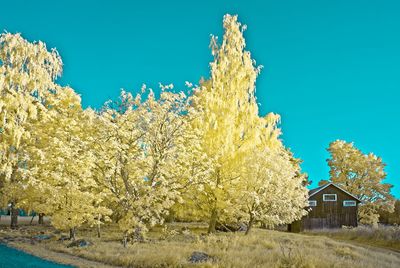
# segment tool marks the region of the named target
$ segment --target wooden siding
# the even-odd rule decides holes
[[[343,226],[350,226],[357,227],[357,206],[359,201],[350,195],[332,185],[330,185],[309,198],[309,200],[313,200],[317,201],[317,205],[311,208],[307,216],[303,217],[301,221],[292,223],[288,230],[294,232],[305,230],[331,228],[340,228]],[[323,201],[323,194],[336,194],[337,197],[336,201]],[[343,207],[343,200],[352,200],[356,201],[356,206]]]

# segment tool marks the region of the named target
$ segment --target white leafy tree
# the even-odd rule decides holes
[[[46,138],[41,142],[45,147],[42,151],[44,156],[39,163],[40,175],[30,182],[36,188],[42,190],[44,196],[48,197],[45,204],[38,206],[44,213],[51,216],[51,223],[57,228],[63,230],[70,230],[70,238],[75,240],[75,232],[77,228],[84,224],[92,226],[98,223],[99,217],[106,217],[112,212],[107,208],[101,204],[105,196],[102,192],[97,190],[98,186],[95,181],[92,172],[94,165],[95,158],[93,156],[90,141],[92,134],[83,127],[89,125],[91,118],[82,110],[79,96],[71,89],[64,89],[59,97],[59,101],[55,103],[51,111],[55,114],[45,127],[41,128],[48,133],[42,133]]]
[[[40,122],[48,119],[47,110],[54,97],[53,89],[57,87],[55,80],[62,72],[62,62],[56,50],[48,51],[45,44],[41,42],[30,43],[18,34],[5,33],[0,35],[0,161],[0,182],[3,204],[10,203],[12,217],[11,226],[16,228],[18,211],[17,207],[20,195],[26,187],[26,182],[31,174],[32,169],[26,165],[30,157],[27,151],[36,138],[30,134],[34,128],[40,127]]]
[[[188,164],[193,156],[195,142],[191,139],[196,135],[189,129],[190,113],[188,104],[189,100],[183,93],[173,93],[168,90],[173,86],[163,86],[160,98],[156,99],[152,91],[143,88],[143,93],[147,92],[148,96],[143,102],[140,94],[134,99],[130,93],[122,91],[120,101],[116,103],[109,103],[98,116],[94,114],[97,126],[95,151],[99,160],[96,165],[97,179],[108,191],[110,204],[116,207],[117,221],[124,234],[124,244],[126,244],[128,237],[133,235],[135,239],[142,239],[142,235],[151,227],[157,224],[162,224],[170,209],[177,202],[182,202],[179,192],[187,186],[193,178],[189,176],[190,172]]]
[[[300,173],[300,169],[298,161],[292,157],[291,153],[283,148],[273,150],[266,148],[253,151],[247,162],[243,182],[244,186],[241,195],[241,212],[238,217],[247,222],[247,229],[246,234],[249,233],[254,223],[258,222],[262,223],[266,226],[273,227],[280,224],[287,224],[299,219],[307,213],[304,207],[307,207],[308,191],[305,186],[306,184],[306,175]]]
[[[340,140],[330,143],[328,150],[331,154],[331,158],[327,160],[330,170],[330,180],[356,196],[363,201],[359,209],[359,219],[362,223],[366,224],[377,225],[379,218],[379,210],[384,211],[393,212],[395,199],[390,192],[392,185],[383,181],[386,177],[385,166],[381,158],[372,153],[364,154],[351,143]]]
[[[5,34],[0,36],[0,179],[3,203],[11,202],[14,217],[18,206],[51,216],[53,225],[59,229],[70,230],[71,238],[75,238],[75,230],[83,225],[96,226],[100,235],[100,226],[110,218],[117,222],[123,234],[125,246],[129,237],[141,240],[148,229],[157,224],[162,224],[172,210],[175,216],[187,219],[205,219],[209,221],[209,232],[214,232],[217,222],[230,222],[239,216],[249,224],[249,230],[256,221],[272,225],[288,222],[303,216],[306,197],[303,174],[301,175],[298,163],[280,141],[279,116],[271,113],[264,117],[260,117],[255,94],[255,82],[260,69],[245,49],[244,28],[237,20],[237,16],[225,15],[224,20],[225,31],[221,46],[214,36],[210,42],[214,59],[211,65],[211,78],[193,87],[194,94],[189,97],[182,93],[174,93],[172,85],[162,86],[159,98],[144,86],[141,93],[135,97],[123,90],[118,102],[108,102],[100,112],[82,108],[79,96],[71,88],[58,85],[54,80],[61,74],[62,62],[56,50],[48,51],[44,43],[30,43],[19,35]]]

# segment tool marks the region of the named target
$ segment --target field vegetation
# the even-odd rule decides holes
[[[58,83],[64,65],[56,49],[49,50],[43,42],[30,42],[18,34],[0,33],[0,174],[0,208],[7,208],[10,215],[5,217],[10,227],[0,228],[0,241],[39,255],[50,252],[49,258],[79,266],[98,267],[102,265],[129,267],[381,267],[400,267],[399,253],[386,249],[374,250],[329,238],[351,237],[345,240],[375,241],[376,245],[394,248],[399,236],[398,229],[365,231],[359,229],[326,233],[322,236],[287,233],[255,228],[262,225],[272,229],[299,220],[308,213],[308,176],[301,169],[301,159],[297,159],[281,138],[280,115],[273,113],[261,115],[256,95],[256,80],[262,68],[246,48],[244,32],[247,27],[238,21],[238,17],[227,14],[223,20],[224,33],[221,41],[212,35],[210,47],[213,58],[208,78],[201,78],[197,85],[187,81],[184,90],[175,89],[173,84],[163,85],[156,92],[144,85],[136,95],[122,89],[119,99],[107,101],[100,109],[83,108],[79,94],[72,88]],[[394,200],[390,192],[392,185],[382,182],[386,176],[382,159],[371,153],[366,155],[349,143],[335,140],[330,146],[331,181],[339,184],[362,200],[359,217],[364,223],[375,224],[379,218],[378,211],[394,212]],[[38,213],[38,226],[18,226],[28,220],[19,222],[21,210]],[[216,232],[225,225],[240,226],[245,232]],[[169,223],[174,221],[199,223]]]
[[[400,252],[400,226],[395,225],[391,226],[379,225],[379,227],[373,228],[366,226],[360,226],[356,228],[348,228],[329,230],[318,230],[310,232],[308,234],[323,235],[338,240],[351,241],[368,245],[387,248]]]
[[[59,256],[46,255],[52,259],[60,262],[71,263],[65,256],[76,256],[92,262],[80,262],[79,267],[94,267],[93,262],[98,266],[102,265],[129,267],[365,267],[400,267],[400,254],[386,249],[373,248],[335,240],[326,236],[303,234],[296,234],[256,228],[248,236],[241,232],[232,233],[218,232],[214,234],[207,235],[207,225],[199,223],[173,223],[162,227],[154,228],[148,232],[144,242],[129,242],[126,248],[122,245],[118,226],[111,224],[106,227],[101,238],[97,237],[96,230],[92,228],[82,229],[77,233],[78,237],[90,241],[91,245],[84,247],[67,247],[72,241],[59,239],[68,233],[60,233],[51,227],[37,226],[28,226],[12,231],[2,231],[1,236],[13,234],[15,240],[10,244],[33,253],[56,252]],[[26,240],[16,239],[21,237],[29,238],[39,234],[49,234],[53,238],[39,242],[34,245]],[[190,258],[193,252],[201,252],[208,255],[209,259],[203,262],[195,263],[191,262]],[[356,230],[348,230],[348,233],[361,232]],[[360,229],[367,233],[366,229]]]

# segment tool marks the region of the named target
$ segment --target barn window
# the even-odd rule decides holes
[[[323,194],[323,201],[337,201],[337,195],[335,194]]]
[[[343,202],[343,206],[346,207],[352,207],[356,206],[356,201],[352,200],[344,200]]]
[[[317,201],[315,200],[309,200],[308,202],[310,207],[314,207],[317,206]]]

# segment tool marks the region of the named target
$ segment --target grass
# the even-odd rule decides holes
[[[86,248],[67,248],[69,241],[60,241],[54,239],[40,243],[34,246],[30,246],[31,251],[37,249],[59,252],[114,266],[131,267],[264,267],[350,267],[400,267],[400,254],[392,254],[386,251],[377,251],[351,244],[337,241],[324,236],[297,234],[259,229],[254,229],[247,237],[242,233],[218,233],[214,235],[203,235],[206,226],[199,224],[190,224],[187,229],[188,224],[171,224],[166,232],[161,232],[159,228],[149,233],[145,243],[133,243],[124,248],[121,243],[121,235],[116,226],[112,225],[107,227],[103,232],[102,238],[95,238],[95,230],[89,229],[78,231],[78,238],[84,238],[94,243]],[[213,257],[210,261],[198,264],[192,264],[187,260],[194,251],[204,252]],[[19,235],[32,235],[38,232],[52,233],[53,231],[49,226],[42,229],[38,226],[34,226],[33,229],[28,228],[19,230]],[[13,233],[18,236],[18,231]]]
[[[375,228],[364,226],[360,226],[356,228],[346,229],[328,229],[312,231],[307,233],[317,235],[322,235],[339,240],[349,241],[356,242],[362,244],[384,248],[391,249],[400,252],[400,226],[386,226],[380,225],[379,227]]]

